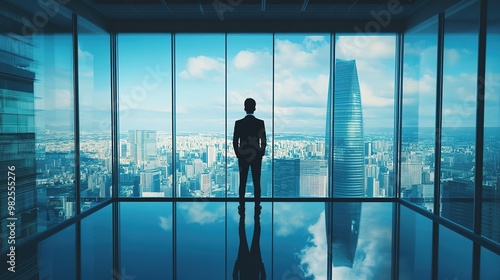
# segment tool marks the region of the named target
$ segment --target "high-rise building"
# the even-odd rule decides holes
[[[330,139],[333,130],[333,169],[330,164],[333,179],[333,189],[332,193],[334,197],[365,197],[364,163],[365,147],[363,137],[363,123],[361,101],[361,96],[355,60],[343,60],[337,59],[335,63],[335,73],[329,76],[335,76],[334,93],[330,87],[328,93],[326,137],[326,152],[328,156],[330,149]],[[353,267],[354,257],[356,252],[359,232],[359,224],[361,212],[361,202],[326,204],[326,224],[328,228],[333,224],[331,236],[332,264],[336,267]],[[333,96],[333,126],[330,120],[332,107],[330,102]]]
[[[456,178],[452,180],[442,182],[442,189],[441,214],[442,216],[467,228],[472,229],[473,225],[473,214],[474,207],[473,203],[474,197],[474,182],[470,180]]]
[[[203,193],[204,196],[210,196],[211,192],[210,179],[210,174],[208,173],[200,173],[199,176],[199,188]]]
[[[156,131],[150,130],[129,130],[128,139],[130,146],[130,151],[131,161],[137,166],[142,167],[147,166],[150,168],[155,168],[154,163],[156,159],[157,154],[156,139]],[[153,163],[153,166],[150,164]]]
[[[328,183],[327,176],[327,164],[326,160],[300,160],[300,197],[306,196],[325,197],[327,194],[327,187]]]
[[[275,159],[275,164],[274,197],[298,197],[300,190],[300,159]]]
[[[0,36],[0,167],[0,199],[1,203],[0,216],[0,250],[8,247],[8,232],[7,224],[11,222],[6,218],[15,218],[16,230],[16,237],[18,241],[37,232],[38,202],[36,184],[35,130],[34,123],[34,89],[35,73],[31,71],[33,44],[32,39],[16,37],[8,35]],[[21,23],[19,22],[14,23],[15,18],[11,18],[5,22],[1,22],[1,26]],[[15,202],[15,211],[8,210],[7,204]],[[9,13],[3,9],[1,13]]]
[[[330,117],[331,112],[330,100],[332,96],[334,100],[333,121],[333,197],[365,197],[364,182],[364,161],[365,147],[363,137],[363,121],[360,90],[357,72],[356,64],[354,60],[345,60],[337,59],[335,70],[335,93],[331,92],[331,87],[328,95],[326,136],[329,140],[332,128]],[[328,155],[330,141],[326,141]]]
[[[157,169],[153,170],[149,170],[143,171],[140,174],[140,183],[141,197],[143,192],[160,192],[161,182],[161,171]]]
[[[210,168],[216,161],[216,150],[215,146],[211,145],[208,145],[206,148],[207,166],[208,167]]]
[[[203,172],[204,172],[205,168],[205,163],[203,163],[201,159],[198,158],[193,160],[194,172],[195,177]]]
[[[422,176],[423,172],[422,171],[425,166],[425,165],[418,163],[401,163],[401,172],[405,176],[401,176],[401,184],[402,188],[409,187],[415,184],[422,184]]]

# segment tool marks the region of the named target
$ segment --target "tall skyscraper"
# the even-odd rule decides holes
[[[217,151],[214,145],[207,145],[206,149],[207,163],[207,167],[210,167],[215,163],[216,159],[216,151]]]
[[[313,197],[325,197],[327,193],[328,178],[327,177],[327,162],[324,160],[300,160],[300,196],[302,197],[306,196]]]
[[[364,182],[364,156],[365,150],[363,138],[363,121],[360,90],[357,72],[356,64],[354,60],[343,60],[337,59],[335,70],[335,91],[333,94],[329,88],[327,112],[327,125],[326,130],[327,140],[329,140],[332,128],[330,118],[330,99],[333,95],[334,100],[333,123],[333,197],[365,197]],[[330,141],[326,141],[327,145],[327,152],[329,152]]]
[[[7,224],[12,223],[6,218],[15,218],[16,242],[37,232],[38,200],[36,186],[36,172],[34,110],[34,89],[35,73],[31,71],[33,60],[33,43],[31,39],[27,38],[10,37],[10,36],[0,36],[0,149],[1,153],[0,164],[0,206],[0,228],[0,251],[10,246],[8,241],[9,233]],[[15,17],[8,17],[10,14],[8,9],[2,11],[4,17],[0,17],[0,26],[21,26],[21,21],[17,22]],[[15,211],[9,211],[7,205],[13,202],[16,204]]]
[[[152,130],[129,130],[128,141],[130,145],[130,152],[131,160],[136,166],[141,167],[148,166],[148,163],[153,163],[156,159],[157,154],[156,139],[156,131]]]
[[[153,170],[147,170],[140,173],[140,185],[141,195],[142,197],[144,192],[160,192],[161,184],[161,171],[157,169]]]
[[[328,93],[326,139],[326,155],[329,155],[331,142],[333,142],[333,166],[329,166],[333,179],[333,197],[343,197],[352,198],[365,196],[364,181],[364,163],[365,147],[363,139],[363,124],[361,100],[361,96],[355,60],[343,60],[337,59],[335,63],[335,73],[330,74],[330,79],[335,77],[334,92],[329,88]],[[359,233],[359,224],[361,212],[361,202],[345,203],[326,203],[326,212],[327,240],[332,243],[328,246],[332,256],[332,263],[334,267],[353,267]],[[331,100],[333,96],[333,127],[330,119],[331,111]],[[333,141],[330,142],[333,130]]]

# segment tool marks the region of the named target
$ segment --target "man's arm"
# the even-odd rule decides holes
[[[263,156],[265,155],[265,150],[267,145],[266,138],[265,124],[263,120],[262,123],[262,127],[259,134],[259,139],[261,144],[260,149],[261,151],[260,155]]]
[[[237,259],[234,265],[232,275],[233,276],[233,280],[238,280],[239,264],[239,263],[238,259]]]
[[[239,136],[237,128],[237,122],[235,122],[234,130],[233,135],[233,146],[234,152],[237,157],[239,156],[238,151],[238,144]]]

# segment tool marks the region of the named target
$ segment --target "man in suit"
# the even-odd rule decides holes
[[[257,202],[259,202],[261,195],[261,187],[260,183],[262,158],[265,154],[266,142],[266,134],[264,121],[257,118],[253,115],[256,108],[256,104],[255,100],[251,98],[247,98],[244,103],[244,109],[247,114],[244,118],[236,121],[235,124],[233,138],[233,148],[238,160],[240,178],[239,189],[239,198],[244,199],[245,191],[249,168],[251,167],[254,187],[254,196]]]

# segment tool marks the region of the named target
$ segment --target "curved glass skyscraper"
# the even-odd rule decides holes
[[[330,88],[328,93],[329,99],[327,113],[327,123],[326,134],[329,138],[333,129],[333,197],[364,197],[365,193],[364,186],[364,157],[363,124],[361,101],[361,96],[355,60],[343,60],[337,59],[334,76],[335,84],[334,93]],[[353,267],[359,233],[359,224],[361,212],[361,202],[334,202],[326,204],[326,224],[331,234],[329,247],[332,251],[332,263],[334,267]],[[330,122],[331,99],[332,95],[334,100],[333,127]],[[327,153],[328,155],[331,141],[327,137]]]
[[[334,99],[333,126],[333,197],[365,197],[364,182],[364,154],[363,131],[363,122],[360,90],[355,60],[345,60],[337,59],[335,71],[335,92],[332,94],[329,89],[329,100],[332,95]],[[331,135],[331,122],[327,119],[327,137]],[[328,112],[331,106],[328,104]]]

